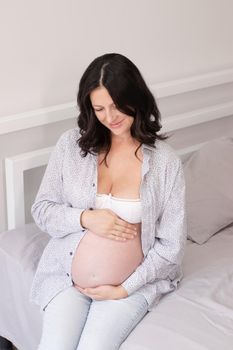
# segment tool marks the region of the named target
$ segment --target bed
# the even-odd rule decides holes
[[[132,332],[125,342],[121,345],[121,350],[166,350],[172,348],[178,350],[233,350],[233,344],[233,184],[233,138],[229,137],[210,141],[193,149],[189,149],[189,153],[183,150],[179,152],[183,160],[187,194],[188,236],[183,266],[184,276],[177,290],[164,296],[154,308]],[[0,335],[10,340],[20,350],[36,350],[41,331],[42,317],[38,307],[29,303],[28,296],[33,276],[43,250],[49,239],[48,235],[40,231],[33,222],[7,231],[0,235],[0,273],[1,277],[0,320]]]
[[[208,242],[200,246],[198,244],[188,241],[183,265],[184,267],[184,277],[179,288],[174,292],[165,296],[153,311],[147,315],[143,321],[128,338],[122,346],[122,350],[138,350],[155,349],[166,350],[170,349],[185,350],[217,350],[221,349],[228,350],[233,349],[233,258],[232,250],[233,244],[233,225],[232,225],[211,238]]]

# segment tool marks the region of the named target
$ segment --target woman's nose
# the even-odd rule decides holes
[[[106,118],[109,123],[113,122],[115,119],[116,115],[116,111],[114,110],[109,110],[107,111],[106,112]]]

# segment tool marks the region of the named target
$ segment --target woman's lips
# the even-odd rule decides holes
[[[110,124],[111,129],[112,128],[116,128],[120,126],[122,125],[120,124],[124,121],[122,120],[117,123],[114,123]]]

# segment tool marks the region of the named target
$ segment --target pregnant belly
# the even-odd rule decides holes
[[[106,284],[113,285],[119,285],[131,274],[132,274],[137,267],[143,260],[143,254],[141,246],[141,238],[139,234],[133,239],[122,242],[113,240],[97,235],[91,231],[87,231],[78,246],[75,253],[72,264],[72,278],[75,284],[81,287],[93,287]]]

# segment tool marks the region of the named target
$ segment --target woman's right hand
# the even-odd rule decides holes
[[[133,239],[137,234],[137,229],[136,224],[131,224],[117,216],[112,210],[108,209],[96,209],[94,210],[85,210],[81,215],[81,224],[82,226],[96,234],[115,240],[125,241],[129,239]]]

